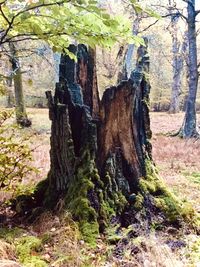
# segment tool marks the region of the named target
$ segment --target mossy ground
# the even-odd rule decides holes
[[[0,260],[3,259],[15,260],[20,263],[25,267],[43,267],[50,266],[59,267],[64,266],[68,267],[75,266],[88,266],[88,260],[81,244],[81,236],[76,223],[72,219],[69,213],[62,214],[59,218],[51,213],[44,213],[30,226],[24,226],[23,229],[19,228],[11,228],[5,227],[0,229],[0,245],[2,245],[2,249],[0,249]],[[84,248],[88,250],[86,243],[84,243]]]
[[[7,228],[1,228],[0,231],[0,237],[1,239],[6,241],[6,242],[14,247],[13,251],[18,259],[20,263],[21,263],[26,267],[44,267],[48,266],[46,262],[40,258],[40,253],[42,250],[42,241],[38,238],[34,236],[28,235],[27,236],[27,232],[23,229],[19,228],[16,227],[11,229]]]
[[[19,259],[19,260],[24,266],[37,267],[46,267],[48,266],[46,262],[43,260],[41,258],[39,254],[42,250],[42,241],[38,238],[34,236],[23,236],[15,241],[16,250],[16,254]]]
[[[174,194],[169,189],[165,184],[161,177],[160,177],[156,168],[150,160],[146,160],[145,165],[146,163],[146,177],[140,180],[140,188],[143,196],[146,195],[151,195],[153,199],[153,203],[157,209],[161,211],[165,215],[165,219],[167,223],[179,223],[184,220],[186,223],[193,224],[197,223],[197,217],[193,207],[189,202],[183,201]]]

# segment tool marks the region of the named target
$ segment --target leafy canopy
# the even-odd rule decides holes
[[[131,26],[129,21],[122,17],[109,15],[106,11],[99,7],[97,0],[29,0],[6,0],[0,2],[0,45],[1,45],[11,42],[20,42],[26,40],[44,40],[56,51],[62,52],[73,40],[75,40],[80,43],[85,43],[92,47],[97,44],[103,46],[111,46],[118,40],[125,40],[129,42],[134,42],[138,43],[142,42],[140,38],[133,37],[131,33]]]

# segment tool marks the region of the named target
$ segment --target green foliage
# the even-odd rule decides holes
[[[0,227],[0,238],[5,240],[7,242],[11,244],[13,244],[13,243],[15,239],[16,238],[18,237],[24,233],[24,230],[16,227],[14,228],[10,228],[12,229]]]
[[[27,267],[46,267],[48,266],[45,261],[41,260],[39,256],[40,255],[33,255],[39,253],[42,249],[42,241],[39,239],[33,236],[25,236],[21,238],[19,238],[16,242],[16,253],[21,263],[22,263]]]
[[[9,123],[9,118],[10,120],[13,113],[5,110],[0,112],[0,189],[8,190],[17,188],[17,184],[28,174],[32,172],[36,171],[36,169],[30,166],[30,162],[32,159],[31,151],[26,143],[27,139],[22,137],[17,137],[16,134],[17,126],[13,125]],[[20,193],[20,188],[18,188],[18,192]]]
[[[131,25],[129,21],[124,18],[110,15],[104,10],[99,7],[97,0],[77,1],[73,0],[65,1],[60,0],[56,1],[48,0],[43,1],[39,0],[33,2],[31,1],[26,1],[8,0],[1,3],[0,21],[2,33],[1,34],[0,44],[8,43],[10,41],[19,41],[40,39],[45,41],[56,51],[62,52],[64,48],[71,58],[73,55],[66,48],[72,42],[71,38],[74,39],[80,43],[85,43],[92,47],[97,44],[103,46],[112,46],[119,38],[131,42],[141,43],[143,39],[137,38],[138,39],[132,38]]]
[[[138,2],[140,1],[136,0],[130,0],[128,1],[132,4],[133,8],[134,9],[136,14],[144,13],[149,16],[152,17],[159,19],[163,18],[158,14],[158,13],[151,9],[146,7],[144,7],[139,3]]]

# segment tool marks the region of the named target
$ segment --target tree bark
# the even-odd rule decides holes
[[[171,196],[159,181],[156,175],[154,165],[152,161],[150,140],[151,136],[149,113],[148,109],[150,85],[146,74],[149,70],[149,58],[146,47],[139,47],[136,68],[131,74],[130,79],[108,89],[104,92],[102,100],[99,100],[96,79],[95,54],[82,45],[77,46],[71,45],[68,49],[78,55],[78,62],[76,63],[66,55],[62,55],[60,67],[60,79],[56,86],[55,96],[51,97],[51,92],[47,92],[50,118],[52,122],[51,137],[51,149],[50,153],[51,165],[47,180],[39,186],[34,199],[39,198],[40,205],[51,208],[63,206],[69,210],[77,221],[84,238],[87,242],[94,243],[99,232],[103,232],[109,223],[116,222],[125,227],[132,224],[149,229],[152,220],[158,222],[161,218],[166,221],[162,209],[157,203],[166,203],[164,207],[171,209]],[[177,220],[178,216],[177,212],[173,210],[173,220]],[[163,199],[158,202],[159,196]]]
[[[180,135],[184,138],[196,137],[198,135],[196,121],[196,99],[198,83],[197,50],[196,28],[196,19],[195,4],[195,0],[190,0],[192,1],[188,1],[187,8],[188,15],[187,19],[188,29],[189,54],[189,91],[186,105],[186,109],[184,121],[182,127],[180,131]]]
[[[13,43],[11,43],[9,44],[11,55],[10,60],[12,65],[13,77],[14,84],[15,102],[15,106],[16,118],[17,124],[18,124],[23,127],[29,127],[31,126],[31,122],[28,118],[26,112],[24,100],[23,89],[22,81],[22,77],[19,59],[18,60],[16,48]]]
[[[140,47],[138,54],[139,61],[136,70],[132,72],[131,79],[124,81],[116,87],[112,87],[106,90],[101,101],[99,100],[97,87],[95,63],[95,53],[82,45],[77,46],[71,45],[68,49],[78,55],[78,64],[67,56],[61,56],[60,73],[60,80],[57,84],[54,98],[47,92],[50,114],[52,122],[51,149],[50,153],[51,159],[51,167],[48,177],[49,184],[45,199],[45,205],[52,206],[62,195],[67,202],[67,206],[79,222],[83,232],[88,221],[94,226],[98,225],[101,230],[105,228],[111,214],[120,214],[129,204],[139,191],[139,180],[146,175],[145,159],[151,160],[151,146],[149,142],[151,135],[148,108],[148,96],[150,88],[149,84],[143,73],[149,70],[149,59],[145,49]]]
[[[180,110],[180,103],[179,99],[181,94],[181,81],[183,69],[184,56],[187,48],[188,41],[187,34],[185,37],[181,45],[179,40],[178,39],[178,32],[177,25],[179,18],[180,17],[176,15],[171,17],[171,28],[170,33],[172,37],[172,43],[173,63],[173,77],[172,90],[171,97],[169,113],[178,113]]]

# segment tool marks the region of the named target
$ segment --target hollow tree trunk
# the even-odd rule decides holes
[[[51,168],[42,191],[37,190],[42,205],[51,208],[58,207],[58,203],[63,203],[66,208],[70,210],[74,218],[79,224],[80,229],[86,241],[93,242],[98,233],[104,231],[107,225],[113,222],[117,222],[124,226],[135,224],[141,228],[144,224],[140,221],[146,221],[148,226],[153,217],[157,221],[164,217],[158,215],[156,203],[153,194],[158,198],[162,194],[162,204],[167,199],[165,207],[170,203],[166,191],[159,183],[154,172],[151,156],[151,145],[149,141],[151,135],[148,104],[150,87],[148,79],[145,75],[149,70],[149,59],[146,47],[139,47],[138,52],[138,61],[135,69],[131,74],[131,79],[121,82],[118,86],[114,86],[106,90],[101,101],[99,100],[96,80],[95,61],[94,51],[89,50],[83,45],[76,46],[70,45],[69,50],[78,55],[78,64],[67,56],[62,54],[60,68],[60,79],[56,86],[55,96],[53,98],[50,92],[46,92],[49,104],[49,112],[52,123],[50,159],[51,157]]]
[[[187,8],[188,15],[187,19],[188,29],[189,54],[189,91],[186,106],[186,110],[184,120],[182,127],[180,131],[180,135],[185,138],[187,138],[194,137],[198,135],[197,131],[196,120],[196,99],[198,83],[198,78],[197,57],[197,49],[196,28],[196,19],[195,4],[195,0],[190,0],[192,1],[188,1]]]
[[[22,77],[19,59],[18,60],[16,48],[13,43],[11,43],[9,44],[11,55],[10,59],[12,66],[13,76],[14,86],[15,100],[15,104],[16,120],[19,125],[23,127],[27,127],[31,126],[31,122],[28,118],[26,112],[23,93]]]
[[[112,87],[106,90],[100,103],[97,88],[94,51],[89,50],[83,45],[76,46],[72,45],[68,49],[78,55],[78,65],[67,56],[62,56],[60,67],[60,80],[57,84],[54,99],[48,91],[47,96],[49,101],[50,117],[52,121],[51,150],[51,168],[48,176],[49,186],[49,193],[45,200],[47,205],[53,204],[52,199],[57,202],[59,197],[63,195],[68,207],[80,224],[80,228],[84,233],[88,221],[95,233],[98,224],[101,231],[105,228],[109,217],[113,214],[121,214],[125,208],[139,192],[139,180],[146,175],[145,158],[151,159],[151,147],[149,141],[151,135],[147,102],[150,87],[144,76],[142,71],[148,71],[149,59],[143,47],[139,51],[141,58],[136,70],[132,72],[131,79],[123,82],[116,87]]]

